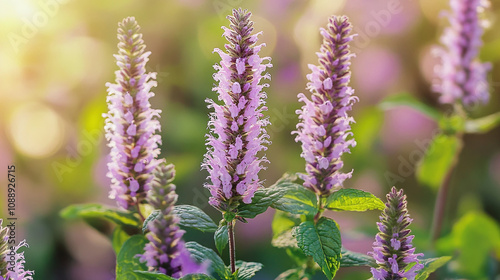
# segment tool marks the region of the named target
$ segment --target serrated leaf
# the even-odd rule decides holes
[[[318,212],[317,205],[317,201],[316,194],[309,190],[298,184],[293,183],[289,182],[284,182],[276,186],[283,189],[284,193],[282,197],[272,204],[272,207],[276,209],[294,214],[298,214],[305,215],[310,217],[314,216]]]
[[[294,232],[293,233],[297,240],[298,245],[307,256],[312,256],[314,260],[321,268],[327,279],[332,280],[340,266],[341,252],[341,238],[339,229],[334,221],[323,216],[315,225],[312,221],[307,221],[294,228]]]
[[[174,214],[181,218],[179,223],[181,226],[193,228],[197,229],[203,232],[215,232],[218,227],[209,216],[197,207],[190,205],[178,205],[174,207]]]
[[[444,265],[451,260],[451,257],[447,256],[442,256],[444,257],[436,258],[425,259],[420,262],[425,266],[418,273],[415,279],[416,280],[423,280],[427,279],[430,275],[432,273],[436,271],[436,270]]]
[[[416,98],[412,95],[408,93],[400,93],[402,94],[391,95],[385,98],[379,105],[380,109],[387,110],[400,106],[407,106],[417,111],[422,113],[432,119],[438,121],[441,117],[441,113],[436,109],[423,103]]]
[[[116,255],[118,256],[119,252],[123,245],[130,237],[124,230],[117,226],[114,230],[112,236],[112,243],[113,251],[114,249]]]
[[[375,267],[377,265],[376,264],[373,258],[365,254],[355,252],[347,250],[343,248],[342,249],[341,251],[342,257],[340,261],[340,266],[343,267],[369,266]]]
[[[112,208],[99,204],[94,203],[92,204],[85,204],[71,205],[63,209],[60,213],[61,217],[68,219],[85,218],[99,218],[108,220],[120,226],[131,227],[137,228],[141,226],[140,219],[133,214],[134,213],[122,211],[118,209]]]
[[[117,257],[116,274],[117,279],[124,280],[141,280],[143,279],[134,272],[136,270],[142,271],[146,271],[147,267],[145,263],[141,263],[136,256],[144,253],[144,245],[148,242],[146,238],[142,235],[134,235],[127,240],[123,245]]]
[[[265,188],[258,189],[255,193],[251,203],[247,204],[243,203],[238,206],[238,211],[237,215],[246,218],[253,218],[258,215],[266,211],[270,205],[274,203],[284,195],[283,190],[275,187]]]
[[[227,225],[223,225],[218,228],[214,235],[214,241],[217,249],[220,254],[222,255],[224,249],[228,244],[228,237],[229,239],[228,233],[228,229]]]
[[[254,276],[258,271],[262,269],[263,265],[261,263],[251,262],[247,262],[239,260],[238,259],[235,263],[237,271],[237,279],[240,280],[247,280]]]
[[[192,257],[199,263],[205,262],[206,260],[210,261],[210,267],[222,278],[226,277],[225,276],[226,267],[222,259],[211,249],[203,246],[193,241],[185,243],[186,248],[190,252]]]
[[[340,189],[329,196],[326,200],[325,205],[328,209],[338,211],[359,211],[376,210],[374,209],[382,210],[385,208],[385,204],[381,200],[370,193],[361,190],[353,189]]]
[[[419,182],[435,190],[439,189],[453,165],[455,164],[462,146],[462,141],[457,136],[451,135],[438,134],[432,141],[417,168],[416,176]]]
[[[490,131],[500,125],[500,112],[498,112],[491,115],[476,119],[472,120],[467,120],[465,123],[465,132],[470,133],[486,133]]]
[[[142,227],[142,232],[145,233],[148,229],[148,224],[153,221],[158,219],[161,218],[161,211],[159,210],[155,210],[151,212],[151,213],[145,220]]]

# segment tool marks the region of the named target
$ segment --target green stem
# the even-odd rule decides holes
[[[231,269],[231,273],[233,273],[236,271],[235,260],[235,249],[234,230],[234,220],[229,222],[228,223],[228,235],[229,249],[230,265]]]

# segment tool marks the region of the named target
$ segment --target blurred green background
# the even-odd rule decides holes
[[[114,206],[114,202],[108,199],[109,180],[105,175],[108,149],[104,137],[102,113],[106,112],[106,82],[114,81],[117,23],[127,16],[135,16],[141,26],[147,49],[152,52],[147,70],[158,73],[158,87],[154,89],[153,107],[162,110],[162,155],[176,165],[179,203],[196,205],[206,211],[217,221],[219,214],[207,204],[208,191],[202,187],[207,174],[199,168],[205,152],[204,139],[208,119],[205,98],[216,98],[213,88],[213,64],[218,62],[218,55],[212,53],[213,47],[223,48],[222,28],[232,8],[243,7],[252,11],[256,30],[264,32],[259,41],[267,44],[261,54],[272,57],[271,80],[268,89],[268,115],[272,124],[268,129],[272,142],[266,154],[271,163],[260,175],[269,186],[286,171],[301,172],[305,163],[300,157],[300,146],[290,134],[298,120],[294,112],[298,109],[297,94],[305,91],[307,64],[317,63],[315,55],[321,42],[318,28],[326,25],[328,17],[333,14],[349,16],[358,35],[351,46],[357,57],[353,59],[351,84],[360,100],[351,112],[356,120],[353,130],[358,145],[345,155],[345,170],[354,169],[353,177],[344,186],[370,191],[382,199],[394,183],[408,194],[417,251],[433,256],[466,252],[470,262],[481,257],[483,261],[464,268],[462,259],[458,257],[433,278],[458,277],[457,270],[467,279],[488,279],[498,268],[500,236],[486,233],[492,241],[479,251],[467,245],[482,243],[485,229],[470,233],[466,243],[457,236],[449,237],[454,223],[468,213],[487,213],[494,225],[488,232],[497,232],[500,215],[500,128],[483,135],[467,135],[459,163],[451,181],[452,185],[443,233],[438,252],[431,251],[428,241],[436,192],[417,183],[414,175],[416,156],[435,131],[437,124],[416,111],[403,107],[383,112],[376,105],[387,96],[407,91],[430,106],[437,106],[437,95],[429,91],[436,59],[430,54],[447,22],[439,13],[449,5],[446,0],[184,0],[142,1],[0,0],[0,166],[4,167],[0,197],[0,217],[6,217],[6,167],[15,163],[17,184],[18,242],[26,238],[31,247],[26,250],[26,267],[35,270],[35,279],[113,279],[114,255],[109,240],[82,222],[61,220],[58,213],[65,206],[76,203],[99,202]],[[265,266],[255,279],[273,279],[293,264],[282,250],[270,246],[273,210],[269,210],[247,224],[237,224],[237,258],[262,262]],[[489,77],[491,100],[487,106],[474,108],[470,115],[477,117],[500,111],[500,27],[500,6],[496,1],[485,15],[491,27],[485,31],[481,60],[493,62],[493,69]],[[344,246],[351,250],[364,253],[370,251],[376,229],[377,211],[366,213],[333,214],[341,227]],[[337,279],[365,279],[369,277],[368,268],[341,269]],[[212,235],[189,232],[184,237],[214,248]],[[399,175],[397,182],[387,180],[392,174]]]

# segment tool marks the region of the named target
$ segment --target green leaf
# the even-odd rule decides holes
[[[125,231],[120,228],[122,227],[116,227],[113,232],[112,237],[112,243],[113,251],[114,249],[116,255],[118,256],[119,252],[123,245],[130,237]]]
[[[500,112],[498,112],[478,119],[470,120],[466,120],[465,125],[465,132],[470,133],[486,133],[490,131],[500,125]]]
[[[288,182],[284,182],[276,186],[283,189],[284,195],[274,203],[272,205],[273,208],[286,212],[294,214],[302,214],[310,217],[314,216],[318,212],[317,205],[317,199],[315,194],[301,185],[293,183]]]
[[[239,260],[237,260],[235,264],[236,265],[237,273],[237,279],[240,280],[247,280],[254,276],[263,266],[261,263],[251,262],[246,262]]]
[[[246,218],[253,218],[258,215],[266,211],[270,205],[274,203],[283,196],[284,193],[282,189],[275,187],[271,187],[269,188],[262,188],[257,190],[254,195],[250,204],[241,203],[238,208],[238,212],[237,215]]]
[[[134,273],[135,270],[146,271],[147,267],[145,263],[141,263],[136,256],[144,253],[144,245],[148,242],[146,238],[142,235],[134,235],[127,240],[123,245],[117,257],[116,273],[117,279],[124,280],[141,280],[141,277]]]
[[[110,221],[116,224],[121,226],[139,228],[141,225],[139,218],[132,213],[119,210],[114,208],[110,208],[99,204],[81,204],[77,205],[71,205],[63,209],[60,213],[61,217],[68,219],[85,218],[96,218],[105,219]]]
[[[161,218],[161,211],[159,210],[154,210],[145,220],[142,227],[142,232],[145,233],[148,229],[148,224],[153,221]]]
[[[400,106],[407,106],[419,112],[420,112],[434,120],[438,121],[441,117],[441,113],[436,109],[423,103],[416,98],[412,95],[408,93],[400,93],[402,94],[391,95],[384,99],[378,106],[383,110],[388,110]]]
[[[293,233],[297,240],[298,245],[307,256],[312,256],[314,260],[320,267],[329,280],[332,280],[340,266],[341,252],[341,238],[339,229],[334,221],[325,217],[319,219],[316,225],[311,221],[307,221],[294,228],[294,232]]]
[[[209,216],[197,207],[190,205],[178,205],[174,207],[174,214],[178,216],[180,220],[179,224],[182,226],[194,228],[199,230],[203,232],[215,232],[218,227]]]
[[[462,146],[462,141],[457,136],[451,135],[438,134],[432,141],[429,147],[417,168],[416,176],[419,182],[436,190],[440,188],[449,172],[456,162]]]
[[[191,255],[198,263],[202,263],[207,260],[210,261],[210,266],[220,277],[225,278],[225,273],[226,267],[222,259],[211,249],[205,247],[195,242],[190,241],[185,244],[187,249],[191,254]]]
[[[370,193],[361,190],[353,189],[341,189],[331,194],[326,200],[325,205],[328,209],[338,211],[355,211],[378,210],[382,210],[385,208],[385,204],[381,200]]]
[[[425,259],[420,262],[425,266],[418,273],[415,279],[416,280],[423,280],[427,279],[430,275],[432,273],[436,271],[436,270],[444,265],[451,260],[451,257],[447,256],[442,256],[444,257],[436,258]]]
[[[214,235],[214,241],[217,249],[220,254],[222,255],[224,248],[227,246],[228,242],[228,229],[227,225],[221,225],[217,230]]]
[[[375,268],[376,264],[373,258],[367,255],[360,253],[350,251],[343,248],[342,247],[341,255],[342,253],[342,257],[340,261],[340,266],[342,267],[346,267],[367,266],[371,266]]]

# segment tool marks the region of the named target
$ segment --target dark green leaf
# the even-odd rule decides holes
[[[63,209],[60,213],[61,217],[68,219],[85,218],[99,218],[108,220],[118,225],[123,226],[133,227],[137,228],[141,226],[140,219],[133,214],[134,213],[122,211],[114,208],[110,208],[99,204],[81,204],[79,205],[71,205]]]
[[[419,271],[415,279],[416,280],[423,280],[427,279],[430,275],[430,274],[434,272],[439,268],[446,264],[450,259],[451,261],[451,257],[447,256],[443,256],[445,257],[426,259],[425,259],[420,263],[424,264],[424,268]]]
[[[223,217],[224,221],[228,223],[233,221],[236,217],[236,214],[234,212],[230,211],[227,211],[223,213]]]
[[[142,264],[136,256],[144,253],[144,247],[148,240],[142,235],[134,235],[127,240],[123,245],[117,257],[116,273],[117,279],[124,280],[141,280],[141,277],[134,273],[135,270],[146,271],[147,267],[144,262]]]
[[[239,260],[237,262],[236,260],[237,276],[238,280],[247,280],[254,276],[263,266],[261,263],[251,262],[246,262]]]
[[[326,200],[325,206],[330,210],[341,211],[357,211],[376,210],[374,209],[382,210],[385,208],[385,204],[381,200],[370,193],[355,189],[340,189],[329,196]]]
[[[432,141],[424,156],[418,166],[416,174],[419,182],[430,187],[435,190],[439,189],[448,174],[455,163],[462,146],[462,141],[457,136],[451,135],[438,134]]]
[[[119,227],[118,226],[114,229],[112,237],[112,243],[113,251],[114,249],[116,255],[118,255],[120,250],[125,242],[131,237],[124,231]]]
[[[198,263],[202,263],[207,260],[210,261],[210,266],[220,277],[224,278],[226,267],[222,259],[211,249],[205,247],[195,242],[186,242],[186,247],[191,254],[191,255]]]
[[[342,257],[340,262],[340,266],[343,267],[364,266],[370,266],[374,267],[376,264],[373,258],[367,255],[360,253],[350,251],[343,248],[342,249]]]
[[[468,133],[486,133],[490,131],[496,127],[500,125],[500,112],[497,112],[497,113],[477,119],[471,120],[467,120],[465,123],[465,131]]]
[[[387,110],[400,106],[407,106],[415,110],[420,112],[434,120],[438,121],[441,117],[440,112],[436,109],[423,103],[416,98],[412,95],[407,93],[400,93],[402,94],[391,95],[384,99],[379,105],[380,109]]]
[[[255,193],[251,203],[247,204],[243,203],[239,205],[237,215],[246,218],[253,218],[258,215],[266,211],[270,205],[274,203],[283,196],[283,190],[275,187],[265,188],[258,189]]]
[[[190,205],[178,205],[174,207],[174,214],[178,216],[180,220],[179,224],[182,226],[194,228],[199,230],[203,232],[215,232],[218,227],[209,216],[197,207]]]
[[[159,210],[154,210],[145,220],[142,227],[142,232],[145,233],[148,229],[148,224],[153,221],[161,218],[161,211]]]
[[[314,216],[318,212],[317,205],[317,201],[316,194],[302,186],[298,184],[288,182],[284,182],[276,186],[283,189],[284,195],[274,203],[272,205],[273,208],[286,212],[294,214],[302,214],[308,216]]]
[[[228,230],[227,225],[223,225],[218,228],[214,235],[214,239],[216,247],[219,253],[222,255],[224,249],[228,244]]]
[[[297,240],[298,245],[306,255],[312,256],[314,260],[320,267],[329,280],[332,280],[340,266],[341,252],[341,238],[339,229],[334,221],[325,217],[319,219],[316,225],[311,221],[307,221],[294,228],[294,232],[293,233]]]

